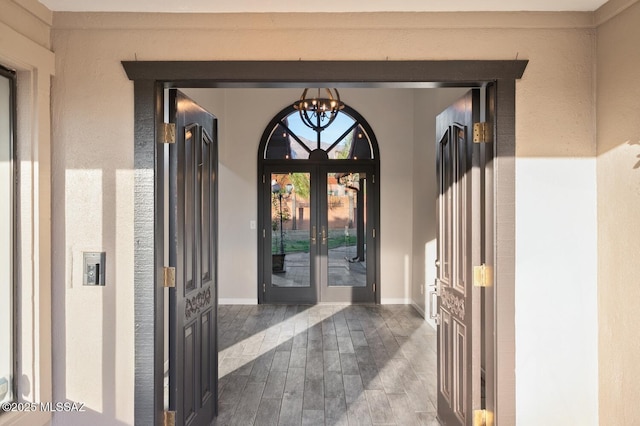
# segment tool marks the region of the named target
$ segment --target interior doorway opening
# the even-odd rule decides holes
[[[427,292],[436,276],[435,255],[426,248],[437,240],[435,206],[439,190],[436,168],[436,115],[466,92],[468,88],[346,88],[340,89],[348,101],[365,104],[367,100],[385,98],[385,106],[378,111],[374,125],[384,137],[381,144],[394,158],[384,163],[388,172],[395,177],[396,184],[389,187],[381,204],[391,219],[382,226],[377,219],[379,212],[370,207],[360,210],[367,213],[360,216],[357,207],[366,203],[368,197],[380,200],[379,185],[384,181],[379,172],[380,150],[372,126],[350,107],[343,114],[351,113],[328,140],[294,122],[298,113],[289,105],[276,114],[264,128],[254,126],[249,133],[234,137],[240,130],[234,125],[240,112],[253,117],[257,112],[246,106],[248,99],[279,98],[282,93],[298,94],[296,89],[192,89],[185,92],[221,117],[220,149],[235,154],[223,162],[230,175],[248,160],[240,152],[254,150],[258,151],[257,179],[258,224],[251,236],[257,241],[258,261],[258,295],[263,303],[312,304],[329,301],[321,298],[323,290],[348,289],[348,294],[331,302],[354,302],[354,290],[359,290],[358,279],[363,276],[363,287],[376,282],[379,291],[385,284],[376,278],[366,281],[366,265],[373,252],[365,237],[359,254],[358,222],[364,222],[365,234],[370,239],[375,231],[384,248],[385,231],[395,236],[401,252],[410,252],[408,294],[402,294],[424,315],[430,315]],[[238,193],[232,201],[222,203],[222,211],[228,206],[223,228],[234,229],[227,242],[223,229],[220,245],[233,258],[247,258],[246,250],[253,242],[241,240],[237,229],[254,217],[236,218],[242,214],[237,203],[254,194],[228,186],[223,175],[221,181],[221,192]],[[436,393],[436,357],[427,355],[436,348],[435,338],[424,353],[431,361],[424,370],[432,379],[420,393],[412,396],[438,405],[430,396]],[[238,371],[226,371],[225,365],[243,363],[232,353],[241,342],[223,343],[220,354],[220,378],[224,383]],[[406,269],[387,274],[393,279],[388,288],[405,291],[402,274]],[[220,272],[238,285],[237,268],[230,268],[229,262],[223,260]],[[281,102],[261,103],[260,109],[276,111],[282,107]],[[266,329],[267,333],[279,333],[288,321],[284,320]],[[329,214],[341,216],[341,227],[331,226]],[[347,287],[330,282],[346,277],[352,280]],[[265,316],[268,311],[257,310],[245,319]],[[311,153],[319,149],[325,156],[313,159]],[[314,284],[314,271],[326,282]],[[257,149],[256,131],[264,129]],[[282,264],[270,259],[285,254]],[[405,357],[399,342],[396,357]],[[355,266],[365,271],[359,276],[354,273]],[[368,184],[377,183],[375,195]],[[252,340],[260,338],[258,333],[245,338]],[[326,272],[323,278],[317,267],[324,267]],[[230,400],[222,396],[226,410]],[[359,302],[374,303],[374,297]],[[318,256],[318,263],[311,262],[312,256]],[[239,139],[248,140],[239,146]],[[339,268],[339,274],[330,274]]]
[[[500,170],[501,181],[495,182],[491,190],[492,199],[502,208],[490,218],[502,239],[514,240],[513,229],[513,184],[503,185],[505,179],[512,179],[514,174],[512,158],[515,152],[515,127],[514,123],[515,91],[515,80],[521,77],[527,61],[427,61],[335,62],[319,64],[307,62],[263,62],[257,67],[248,62],[201,62],[195,66],[189,63],[127,62],[123,64],[130,78],[135,81],[136,107],[136,170],[136,198],[140,207],[135,214],[135,232],[137,241],[142,241],[136,247],[136,287],[135,298],[136,320],[140,322],[136,329],[136,420],[143,421],[162,418],[162,370],[159,360],[162,355],[163,328],[162,323],[162,293],[156,282],[157,275],[146,272],[158,267],[163,258],[163,231],[153,224],[162,221],[163,210],[155,208],[155,222],[150,224],[146,205],[157,206],[156,200],[162,200],[163,186],[158,177],[162,175],[162,165],[157,163],[155,153],[155,126],[161,116],[160,105],[162,87],[191,87],[258,84],[268,85],[297,84],[304,86],[314,83],[365,82],[371,86],[390,84],[425,84],[420,82],[441,82],[436,84],[465,87],[480,87],[486,82],[495,82],[493,118],[496,150],[491,170]],[[515,404],[513,384],[513,317],[513,265],[507,244],[501,248],[492,238],[488,243],[495,251],[495,258],[506,260],[494,264],[494,290],[486,291],[485,296],[498,303],[488,305],[489,316],[498,322],[484,325],[492,328],[494,352],[492,357],[501,359],[500,369],[490,376],[495,382],[496,394],[487,399],[489,408],[501,407],[500,413],[495,413],[496,417],[508,423],[515,420]],[[147,235],[154,235],[154,241],[142,242]],[[153,351],[144,350],[151,344]],[[319,75],[317,69],[327,69]],[[151,324],[145,322],[150,318],[154,318]],[[151,179],[156,185],[149,185]]]
[[[368,278],[368,286],[376,285],[376,295],[369,303],[414,303],[422,314],[428,314],[428,287],[435,277],[435,200],[437,196],[437,185],[435,179],[435,116],[451,102],[465,92],[466,88],[392,87],[351,87],[343,84],[340,90],[343,99],[369,123],[383,154],[375,153],[372,160],[359,157],[357,173],[349,173],[344,167],[329,171],[324,179],[335,187],[326,202],[328,212],[344,219],[332,231],[332,242],[342,259],[355,257],[356,245],[345,244],[345,226],[352,222],[347,231],[349,244],[356,244],[357,214],[349,213],[349,202],[355,207],[358,201],[356,192],[348,190],[348,180],[367,173],[363,166],[373,167],[368,180],[363,179],[362,185],[373,184],[374,178],[379,191],[379,224],[367,220],[369,243],[366,248],[374,249],[373,228],[386,253],[379,260],[374,276]],[[221,303],[256,303],[263,295],[263,284],[269,285],[258,273],[270,267],[260,263],[259,246],[263,242],[261,232],[263,228],[270,250],[278,254],[282,240],[285,251],[294,248],[304,230],[310,227],[311,211],[308,200],[296,194],[295,185],[288,180],[291,171],[294,179],[308,175],[309,171],[300,169],[300,161],[269,159],[274,176],[262,172],[255,158],[264,153],[259,144],[263,131],[273,129],[272,119],[299,97],[301,89],[297,87],[259,88],[182,88],[188,95],[220,118],[220,221],[225,225],[220,228],[220,280],[223,286],[220,293]],[[266,226],[261,226],[258,205],[259,193],[278,205],[278,197],[282,195],[284,239],[280,237],[280,231],[273,231],[272,221],[265,217]],[[345,270],[363,266],[366,261],[335,265]],[[278,177],[281,188],[278,194],[271,193],[271,181]],[[297,169],[272,168],[279,161],[286,166],[294,164]],[[383,160],[382,172],[376,170],[375,157]],[[287,273],[275,273],[274,279],[287,280]],[[322,227],[317,225],[316,229],[320,242]],[[278,219],[278,210],[274,209],[273,218]],[[342,176],[338,185],[335,173]]]

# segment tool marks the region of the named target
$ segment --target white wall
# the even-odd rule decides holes
[[[437,195],[435,168],[435,116],[469,89],[436,89],[341,89],[343,100],[363,114],[373,127],[381,147],[382,175],[381,216],[388,219],[380,234],[384,254],[381,267],[384,279],[378,283],[383,292],[384,302],[413,303],[424,314],[426,295],[421,292],[420,286],[433,284],[435,253],[435,199]],[[219,118],[220,190],[220,242],[220,295],[222,303],[256,303],[257,231],[249,229],[249,222],[256,219],[256,181],[257,147],[264,128],[278,111],[299,97],[301,89],[183,89],[183,91]],[[400,174],[404,177],[410,171],[414,172],[410,185],[404,182],[398,187],[387,184],[386,173]],[[379,107],[386,109],[377,114],[376,121],[372,121],[371,105],[380,104],[375,99],[386,99]],[[399,249],[389,247],[389,238],[394,240]],[[411,220],[412,227],[403,226],[404,220]],[[413,146],[408,138],[413,134]],[[406,245],[410,238],[412,245]],[[397,154],[404,152],[406,157]]]
[[[420,286],[433,284],[434,272],[436,227],[435,206],[437,187],[435,168],[435,116],[468,90],[455,88],[425,89],[355,89],[341,89],[342,99],[361,113],[373,127],[381,148],[382,177],[381,215],[386,221],[380,232],[382,248],[381,267],[383,279],[378,283],[383,293],[383,303],[413,303],[424,314],[426,293],[422,292]],[[257,251],[257,231],[249,229],[249,221],[256,220],[257,206],[256,182],[257,148],[264,128],[276,113],[299,97],[301,89],[181,89],[185,93],[214,114],[219,119],[220,155],[219,187],[220,243],[220,297],[222,303],[256,303]],[[396,186],[387,182],[387,173],[400,174],[401,184]],[[411,171],[413,176],[409,184],[403,181]],[[381,111],[376,113],[371,106],[379,103]],[[386,99],[381,104],[375,99]],[[404,226],[410,219],[411,227]]]
[[[257,230],[249,229],[249,222],[257,219],[257,149],[263,132],[270,121],[280,110],[299,98],[302,89],[186,89],[186,93],[218,118],[220,127],[219,213],[220,223],[219,288],[221,303],[257,303]],[[406,303],[410,300],[412,228],[406,225],[412,222],[413,187],[411,178],[413,149],[413,91],[409,89],[345,89],[340,90],[342,100],[362,114],[372,127],[379,143],[381,162],[381,229],[378,235],[381,240],[381,275],[378,287],[382,292],[382,303]]]
[[[586,401],[598,401],[597,376],[592,373],[598,370],[597,313],[596,277],[597,273],[597,237],[590,230],[597,226],[596,203],[596,177],[595,158],[538,158],[517,160],[516,194],[528,194],[518,198],[516,213],[518,219],[516,240],[517,266],[516,306],[518,407],[519,424],[530,425],[597,424],[598,404],[585,406],[583,401],[565,396],[579,391]],[[554,400],[562,400],[563,404],[540,406],[540,394]],[[588,413],[593,420],[575,423]],[[539,294],[546,295],[544,302],[537,300]]]

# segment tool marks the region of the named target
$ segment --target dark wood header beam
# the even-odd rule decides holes
[[[455,61],[123,61],[122,64],[130,80],[151,80],[164,82],[167,87],[274,87],[310,84],[310,83],[369,87],[432,84],[428,86],[476,86],[488,81],[507,79],[521,79],[529,60],[457,60]]]

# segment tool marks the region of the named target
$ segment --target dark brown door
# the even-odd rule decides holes
[[[169,264],[176,269],[176,287],[169,290],[169,403],[171,411],[176,411],[176,425],[209,425],[215,416],[217,404],[217,351],[216,328],[217,300],[217,266],[217,122],[214,116],[200,107],[182,93],[172,88],[169,92],[169,115],[176,128],[176,142],[169,146],[169,210]]]
[[[480,289],[473,286],[473,267],[480,264],[482,236],[482,203],[481,184],[484,167],[480,160],[480,146],[473,143],[473,124],[478,121],[480,100],[479,89],[470,91],[437,117],[437,166],[439,193],[437,205],[438,213],[438,253],[436,281],[436,292],[438,296],[437,313],[438,377],[437,381],[438,397],[438,418],[444,425],[473,425],[473,411],[480,408]]]

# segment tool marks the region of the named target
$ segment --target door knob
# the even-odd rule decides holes
[[[312,244],[316,244],[316,226],[314,226],[312,227],[311,238],[311,242]]]

